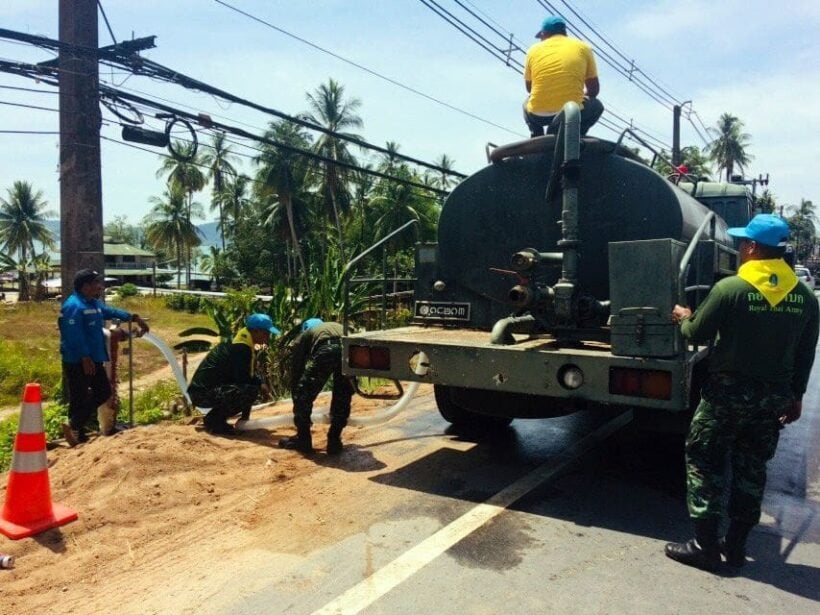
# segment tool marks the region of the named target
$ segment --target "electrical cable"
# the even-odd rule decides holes
[[[510,57],[505,55],[505,50],[497,48],[487,39],[468,26],[462,21],[458,19],[451,13],[442,7],[434,0],[420,0],[420,2],[429,8],[443,19],[498,59],[504,60],[507,65],[512,61]],[[515,64],[522,70],[524,65],[519,61],[515,59]]]
[[[58,108],[45,107],[27,104],[21,103],[17,103],[6,101],[0,101],[0,105],[4,105],[25,108],[36,110],[56,112],[60,112]]]
[[[402,160],[448,175],[465,178],[465,174],[401,154],[395,154],[384,148],[367,142],[359,138],[337,132],[305,119],[292,116],[271,108],[265,107],[194,79],[155,62],[142,58],[135,64],[131,54],[124,58],[120,58],[112,51],[99,50],[101,62],[114,62],[119,66],[130,67],[135,74],[145,74],[177,84],[187,88],[199,90],[281,118],[309,129],[321,132],[330,136],[350,142],[360,147],[377,151],[381,153],[393,155]],[[5,36],[32,39],[31,44],[41,43],[66,48],[64,43],[37,36],[27,35],[7,30],[0,29],[0,38]],[[35,65],[27,65],[30,69],[53,71],[55,67],[43,67]],[[17,74],[31,75],[25,72],[5,70]],[[0,61],[0,71],[4,70],[2,61]],[[25,63],[18,63],[20,67]]]
[[[101,0],[97,0],[97,4],[100,11],[102,15],[107,28],[114,44],[114,46],[118,44],[102,4]]]
[[[491,121],[420,91],[412,87],[393,79],[317,45],[303,38],[293,34],[262,19],[240,9],[222,0],[213,1],[248,18],[264,25],[313,48],[396,86],[415,94],[458,113],[517,136],[523,136],[521,133]]]
[[[677,102],[673,99],[667,100],[665,95],[654,90],[636,75],[636,70],[633,62],[629,59],[630,67],[624,67],[604,49],[598,47],[595,52],[608,64],[637,87],[654,100],[663,106],[671,110],[672,106]],[[541,7],[562,17],[567,24],[568,30],[580,38],[590,39],[587,35],[578,28],[569,20],[553,5],[547,0],[536,0]]]
[[[375,170],[368,170],[349,163],[330,158],[299,148],[285,144],[263,136],[258,136],[236,127],[210,120],[207,128],[216,128],[225,132],[271,145],[330,165],[368,174],[392,181],[413,186],[440,194],[446,194],[446,192],[428,187],[419,183],[388,175]],[[101,97],[112,93],[126,100],[151,106],[162,111],[197,123],[201,123],[201,118],[196,115],[155,102],[106,86],[101,86],[100,91]]]
[[[28,130],[0,130],[0,134],[22,134],[53,135],[58,135],[61,133],[58,131],[50,131]]]
[[[561,0],[562,3],[585,25],[602,41],[612,50],[626,61],[632,63],[633,59],[629,58],[604,36],[597,31],[567,0]],[[681,104],[680,100],[662,87],[643,70],[636,67],[636,70],[642,74],[656,87],[658,91],[662,92],[668,96],[678,105]]]

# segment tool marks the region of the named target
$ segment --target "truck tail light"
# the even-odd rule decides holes
[[[672,379],[671,372],[656,370],[648,370],[614,367],[610,369],[609,384],[609,392],[616,395],[665,400],[671,399],[672,393]]]
[[[373,346],[351,345],[348,352],[348,358],[349,366],[353,368],[389,371],[391,366],[390,351],[388,347]]]

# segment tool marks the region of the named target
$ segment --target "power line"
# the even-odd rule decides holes
[[[50,131],[28,130],[0,130],[0,134],[12,134],[51,135],[60,135],[59,131]]]
[[[34,88],[30,88],[20,87],[5,85],[0,85],[0,89],[5,89],[19,91],[23,91],[41,94],[46,94],[55,95],[60,93],[54,90],[46,90]]]
[[[27,104],[21,103],[17,103],[6,101],[0,101],[0,105],[4,105],[25,108],[36,110],[48,111],[55,112],[59,112],[59,109],[55,108],[45,107]]]
[[[107,65],[111,63],[128,68],[135,74],[139,74],[164,80],[187,88],[201,91],[295,123],[307,128],[354,144],[362,148],[392,155],[402,160],[442,173],[465,179],[464,174],[402,154],[394,154],[385,148],[367,142],[359,138],[334,131],[306,119],[289,115],[275,109],[263,106],[210,85],[145,58],[134,59],[134,54],[128,50],[128,40],[118,46],[91,51],[73,47],[52,39],[7,30],[0,28],[0,36],[24,41],[35,45],[49,46],[63,50],[81,51],[97,54],[101,62]],[[47,68],[39,65],[28,65],[40,72]],[[120,48],[126,49],[124,54]],[[214,0],[222,4],[221,0]]]
[[[434,11],[438,15],[446,21],[464,33],[464,30],[458,27],[452,20],[447,18],[440,12],[435,10],[428,2],[435,4],[434,0],[419,0]],[[605,114],[610,115],[622,122],[628,127],[636,129],[632,121],[628,121],[614,113],[608,109],[605,109]],[[608,123],[602,123],[601,125],[618,134],[623,131],[618,129],[617,125],[613,120]],[[670,148],[669,145],[654,137],[647,131],[640,129],[640,131],[652,138],[652,140],[659,144],[663,147]],[[462,21],[448,13],[456,21],[461,24],[466,26]],[[461,6],[474,15],[474,13],[462,5],[458,0],[454,0]],[[503,37],[503,35],[499,30],[492,28],[495,33]],[[494,57],[505,62],[504,58],[500,58],[495,54],[493,53]],[[523,52],[523,48],[517,47],[517,50]],[[523,68],[523,67],[519,61],[518,66]],[[523,72],[519,67],[518,72],[521,73]],[[484,20],[480,20],[485,24],[488,23]],[[470,38],[475,41],[473,37]],[[483,44],[482,47],[486,48]]]
[[[498,48],[485,37],[468,26],[461,20],[445,9],[434,0],[419,0],[426,6],[454,27],[487,51],[497,59],[505,60],[504,50]],[[524,68],[520,61],[515,60],[515,64],[520,68]],[[507,55],[505,63],[509,66],[511,58]]]
[[[673,99],[668,99],[665,95],[654,90],[637,77],[633,60],[627,60],[629,66],[625,67],[607,51],[599,47],[595,50],[602,59],[619,73],[660,104],[671,109],[672,105],[677,104],[677,101]],[[582,38],[591,38],[583,32],[556,7],[548,0],[535,0],[539,5],[546,10],[551,11],[563,18],[572,32]]]
[[[597,31],[567,0],[560,0],[584,25],[585,25],[602,41],[611,49],[626,61],[632,63],[633,59],[629,58],[604,36]],[[642,74],[660,91],[667,95],[677,104],[681,104],[679,100],[673,95],[668,92],[649,76],[646,72],[636,66],[634,69]]]
[[[311,47],[394,85],[461,114],[517,136],[522,136],[520,133],[491,121],[439,99],[425,93],[346,58],[307,40],[291,33],[264,20],[240,9],[222,0],[213,0],[217,3],[246,17],[264,25]]]
[[[395,182],[413,186],[442,195],[448,193],[419,183],[389,175],[375,170],[367,169],[348,163],[327,157],[262,136],[252,134],[243,129],[211,120],[208,127],[213,128],[245,138],[270,145],[315,160],[339,167],[371,175]],[[101,96],[115,96],[128,101],[142,104],[193,122],[200,123],[200,116],[131,94],[108,86],[101,86],[100,91]]]

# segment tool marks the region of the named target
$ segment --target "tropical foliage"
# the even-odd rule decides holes
[[[813,253],[816,237],[817,209],[813,202],[802,198],[800,204],[796,206],[787,206],[787,208],[793,212],[787,219],[789,223],[791,231],[791,240],[794,246],[795,252],[799,261],[805,262]]]
[[[723,113],[716,126],[712,131],[716,136],[706,149],[706,153],[715,164],[718,172],[725,171],[726,182],[731,181],[736,166],[743,170],[751,163],[752,157],[747,151],[751,142],[751,137],[748,133],[743,132],[744,126],[743,122],[729,113]]]
[[[40,243],[44,249],[54,247],[54,238],[45,223],[48,218],[56,217],[56,213],[47,209],[48,205],[41,192],[34,189],[30,182],[18,180],[7,190],[7,198],[0,197],[0,247],[5,255],[4,263],[7,267],[13,255],[17,255],[16,266],[20,283],[20,300],[29,299],[30,272],[42,270],[43,257],[35,255],[35,242]]]

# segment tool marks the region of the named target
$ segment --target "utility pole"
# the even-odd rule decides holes
[[[98,46],[97,0],[59,0],[59,38],[61,43],[73,46],[59,51],[60,155],[60,194],[61,272],[63,297],[72,291],[73,276],[78,269],[89,268],[104,273],[100,137],[99,83],[97,50]]]
[[[681,164],[680,137],[680,127],[681,105],[673,105],[673,134],[671,158],[673,167],[677,167]]]

